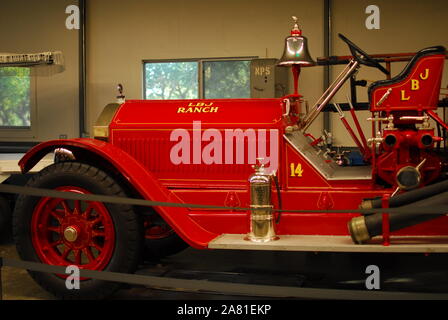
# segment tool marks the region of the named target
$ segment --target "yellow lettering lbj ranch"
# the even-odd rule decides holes
[[[178,113],[209,113],[218,112],[219,107],[212,107],[213,103],[214,102],[209,103],[199,102],[197,103],[189,103],[187,107],[178,107],[177,112]]]

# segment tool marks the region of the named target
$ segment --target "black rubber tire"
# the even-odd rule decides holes
[[[11,206],[9,201],[5,196],[1,195],[0,196],[0,241],[6,240],[7,235],[11,236],[11,230],[10,232],[11,227],[12,213]]]
[[[144,256],[144,261],[152,261],[156,260],[179,253],[190,246],[178,236],[178,235],[174,233],[164,238],[158,239],[145,239]]]
[[[94,194],[100,194],[124,197],[126,195],[122,188],[106,173],[95,167],[77,162],[65,162],[51,165],[34,176],[28,182],[26,186],[40,188],[52,189],[62,186],[76,186],[85,189]],[[105,204],[115,226],[115,246],[110,261],[104,270],[113,272],[132,273],[136,270],[142,252],[143,234],[142,223],[133,210],[132,206],[115,204]],[[118,283],[91,279],[81,281],[79,290],[67,290],[64,279],[54,274],[33,272],[29,272],[33,279],[42,287],[56,296],[63,299],[104,299],[120,288],[122,284]],[[19,256],[22,260],[40,262],[32,243],[30,228],[33,211],[40,198],[20,195],[17,200],[13,217],[13,235]]]

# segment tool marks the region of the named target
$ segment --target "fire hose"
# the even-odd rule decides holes
[[[442,214],[429,214],[415,213],[414,208],[423,208],[426,212],[429,206],[433,206],[444,205],[448,203],[448,180],[447,180],[423,188],[403,193],[390,198],[389,203],[390,208],[400,208],[404,211],[396,214],[390,215],[390,231],[395,231],[437,218]],[[366,215],[354,218],[347,224],[352,238],[354,242],[360,244],[369,240],[373,237],[382,233],[382,223],[383,219],[382,214],[370,212]],[[381,208],[383,199],[379,198],[364,200],[360,207],[364,209],[375,208]]]

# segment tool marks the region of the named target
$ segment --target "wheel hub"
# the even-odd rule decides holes
[[[79,232],[75,226],[70,226],[66,228],[63,233],[65,239],[70,242],[74,242],[77,240]]]

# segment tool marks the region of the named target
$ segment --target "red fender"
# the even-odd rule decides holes
[[[123,176],[136,190],[146,200],[180,203],[182,202],[176,195],[160,184],[154,176],[126,152],[116,147],[109,143],[98,140],[85,138],[80,139],[58,140],[47,141],[36,146],[29,150],[19,162],[22,173],[26,173],[31,169],[47,154],[58,148],[64,148],[72,151],[75,157],[79,154],[94,154],[100,157],[108,163],[113,166],[117,173]],[[205,230],[189,217],[189,210],[186,208],[163,207],[157,206],[154,208],[160,215],[176,232],[180,237],[190,245],[198,249],[203,249],[207,247],[208,243],[218,235]]]

